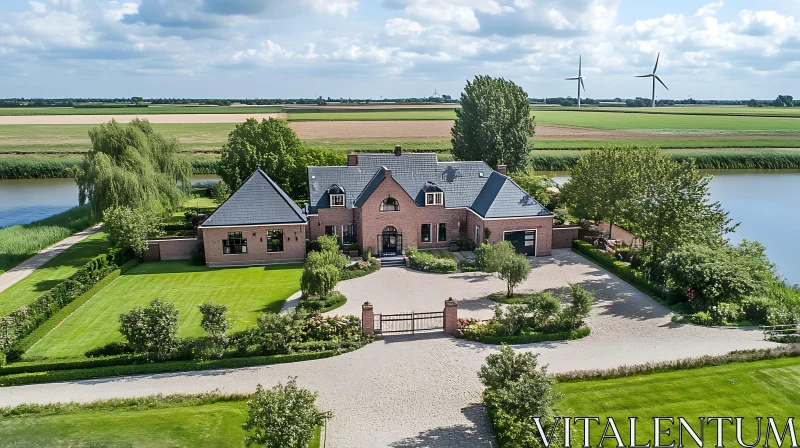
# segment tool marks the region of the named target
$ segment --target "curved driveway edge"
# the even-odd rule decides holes
[[[392,336],[353,352],[331,358],[288,364],[239,369],[127,377],[2,388],[0,406],[71,401],[88,402],[106,398],[217,391],[224,393],[251,393],[258,384],[270,386],[291,376],[298,376],[298,384],[320,392],[319,406],[336,414],[327,427],[329,447],[494,447],[491,429],[484,410],[480,404],[482,387],[477,378],[477,371],[487,355],[496,351],[496,347],[445,337],[439,332],[410,336]],[[601,268],[568,250],[557,250],[552,257],[533,260],[534,270],[522,289],[540,289],[580,283],[596,292],[596,304],[588,323],[592,330],[590,337],[575,341],[538,343],[515,347],[519,350],[536,352],[553,373],[579,369],[597,369],[698,356],[723,354],[735,349],[756,349],[772,347],[757,330],[711,328],[671,323],[669,310]],[[443,291],[459,300],[465,313],[481,314],[481,293],[498,290],[499,280],[480,274],[435,275],[388,268],[361,278],[344,282],[339,286],[348,296],[347,306],[359,306],[368,296],[376,308],[404,307],[417,300],[420,306],[440,306],[447,297],[436,296]],[[386,288],[385,282],[393,278],[402,281]],[[368,289],[383,284],[384,290]]]

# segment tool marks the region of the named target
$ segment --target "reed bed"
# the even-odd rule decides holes
[[[0,228],[0,273],[5,271],[18,264],[38,251],[96,223],[96,218],[89,205],[82,205],[39,221],[24,225],[17,225]]]

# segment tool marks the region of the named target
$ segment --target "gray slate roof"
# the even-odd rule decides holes
[[[486,183],[482,191],[476,198],[471,208],[482,217],[489,218],[530,217],[551,215],[552,213],[525,192],[514,182],[506,176],[493,172]]]
[[[204,222],[200,227],[212,227],[246,225],[293,224],[307,223],[307,218],[300,208],[293,202],[285,192],[259,168],[245,181],[241,187],[237,190]]]
[[[309,167],[310,211],[315,214],[319,208],[329,208],[328,188],[336,184],[346,191],[345,206],[349,208],[361,206],[383,180],[386,168],[392,171],[392,177],[421,208],[425,203],[426,183],[433,183],[444,192],[445,208],[471,208],[483,217],[517,217],[550,215],[548,211],[508,178],[493,171],[485,162],[438,162],[435,153],[407,153],[399,156],[392,154],[359,154],[356,166]],[[495,177],[489,189],[485,188],[491,177]]]

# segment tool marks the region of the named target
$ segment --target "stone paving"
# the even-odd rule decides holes
[[[269,386],[297,375],[299,384],[320,392],[319,407],[336,413],[328,427],[328,447],[495,447],[485,412],[480,403],[481,386],[475,374],[484,360],[496,347],[444,337],[440,332],[410,336],[391,336],[351,353],[327,359],[299,363],[240,369],[154,375],[2,388],[0,407],[30,402],[89,401],[108,398],[211,391],[250,393],[258,383]],[[516,347],[520,350],[537,352],[552,372],[601,368],[711,354],[723,354],[735,349],[751,349],[771,347],[756,329],[709,328],[671,323],[669,311],[627,284],[569,250],[557,250],[552,257],[533,260],[534,269],[521,291],[564,287],[571,282],[583,284],[597,293],[596,307],[588,320],[593,335],[579,341],[539,343]],[[503,288],[503,282],[484,274],[435,275],[397,269],[390,269],[342,283],[339,288],[349,297],[348,303],[336,312],[360,313],[360,304],[369,299],[377,312],[428,311],[442,307],[447,296],[459,299],[460,315],[491,316],[491,303],[481,297]]]

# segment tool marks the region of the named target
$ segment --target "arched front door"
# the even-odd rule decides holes
[[[386,226],[383,230],[380,236],[381,255],[386,256],[399,255],[402,251],[402,236],[394,226]]]

